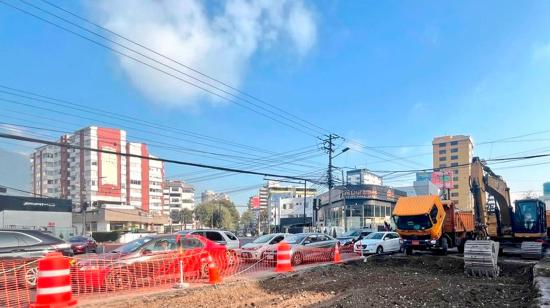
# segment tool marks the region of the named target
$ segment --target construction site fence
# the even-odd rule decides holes
[[[219,252],[209,252],[205,250],[171,251],[156,252],[130,257],[116,253],[88,254],[72,257],[65,257],[70,259],[70,274],[73,297],[81,301],[97,299],[138,291],[147,291],[164,290],[180,286],[182,282],[190,287],[212,283],[210,271],[217,270],[222,280],[249,278],[253,279],[274,273],[277,262],[277,249],[260,251],[236,249]],[[39,259],[10,259],[0,261],[0,307],[27,307],[35,301]],[[339,251],[335,248],[310,248],[292,251],[291,262],[293,267],[308,266],[333,263],[338,253],[344,260],[359,257],[350,250]]]

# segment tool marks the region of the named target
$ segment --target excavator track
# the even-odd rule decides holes
[[[542,258],[543,254],[543,249],[542,242],[528,241],[524,241],[521,245],[521,257],[524,259],[534,259],[539,260]]]
[[[499,273],[498,261],[499,243],[494,241],[486,240],[470,240],[465,242],[464,253],[464,270],[465,274],[470,276],[491,277],[498,277]]]

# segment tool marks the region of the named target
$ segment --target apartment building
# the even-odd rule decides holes
[[[114,205],[129,205],[144,211],[162,211],[163,203],[162,185],[164,174],[164,166],[162,162],[134,157],[128,157],[110,153],[98,152],[77,148],[79,147],[104,150],[119,153],[129,153],[149,157],[155,157],[150,155],[146,144],[127,142],[125,130],[91,126],[61,137],[59,142],[69,144],[71,148],[48,145],[38,148],[30,155],[32,179],[32,191],[37,195],[67,199],[71,199],[75,208],[79,209],[84,202],[93,205],[107,204]]]
[[[164,214],[169,215],[170,211],[175,210],[180,210],[185,209],[194,210],[195,206],[195,188],[191,185],[179,180],[169,181],[169,180],[164,182],[163,199],[164,197]]]
[[[458,208],[464,210],[471,210],[473,207],[473,200],[470,191],[469,176],[470,178],[471,168],[470,164],[472,160],[473,152],[473,142],[471,136],[461,135],[455,135],[453,136],[444,136],[434,138],[432,143],[433,147],[433,166],[436,171],[447,172],[445,178],[449,178],[453,183],[450,187],[443,183],[450,192],[450,199],[456,202]]]

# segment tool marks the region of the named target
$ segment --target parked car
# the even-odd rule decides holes
[[[339,245],[339,241],[330,236],[322,233],[300,233],[288,236],[285,240],[291,247],[291,265],[299,265],[306,262],[329,261],[334,259],[335,249]],[[265,251],[262,257],[264,259],[268,262],[276,262],[277,254],[276,250],[276,245],[271,245],[270,248]]]
[[[26,287],[33,288],[36,286],[36,281],[38,272],[36,260],[41,257],[50,252],[59,252],[66,256],[72,256],[73,252],[69,243],[51,234],[35,230],[0,230],[0,261],[5,269],[16,266],[23,269],[17,273],[20,273],[20,278],[16,275],[6,275],[7,279],[11,277],[21,285]],[[5,281],[0,281],[0,285],[7,282]],[[7,281],[8,285],[12,282]]]
[[[208,239],[222,245],[226,246],[228,250],[234,250],[240,248],[240,242],[238,238],[233,233],[229,231],[219,230],[184,230],[177,233],[180,234],[190,234],[203,236]]]
[[[184,275],[188,277],[200,277],[204,278],[208,276],[208,257],[212,255],[222,270],[228,267],[226,247],[200,236],[189,234],[180,238],[180,243],[177,243],[178,236],[174,235],[149,236],[140,238],[130,242],[108,253],[96,255],[92,258],[88,257],[82,258],[77,262],[76,267],[73,271],[73,285],[85,288],[116,290],[120,290],[145,283],[151,283],[151,280],[160,279],[165,279],[169,276],[177,276],[179,272],[180,253],[183,254],[183,261]]]
[[[74,236],[70,238],[69,237],[69,242],[71,245],[71,249],[73,250],[74,254],[80,254],[92,252],[96,252],[97,250],[97,244],[95,240],[91,237],[85,236]]]
[[[341,246],[345,249],[349,247],[349,248],[353,249],[353,245],[358,241],[362,239],[368,235],[373,232],[371,230],[363,229],[359,229],[355,230],[351,230],[342,234],[342,235],[335,238],[339,241]]]
[[[270,245],[274,245],[280,242],[286,237],[290,236],[290,234],[284,233],[275,233],[261,236],[256,239],[250,243],[245,244],[241,248],[240,256],[242,260],[247,261],[256,261],[261,259],[264,251],[270,247]]]
[[[364,255],[367,254],[379,254],[393,252],[399,252],[401,249],[401,239],[398,233],[394,232],[375,232],[370,234],[363,239],[355,243],[354,248],[354,252]]]

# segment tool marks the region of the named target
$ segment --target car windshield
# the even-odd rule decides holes
[[[428,229],[432,227],[432,223],[428,215],[419,215],[415,216],[393,216],[394,221],[398,229],[403,230],[423,230]]]
[[[266,243],[270,241],[274,236],[275,235],[265,235],[261,236],[253,241],[253,243]]]
[[[75,243],[76,242],[84,242],[88,240],[87,238],[83,237],[71,237],[69,240],[69,242]]]
[[[112,251],[114,253],[121,253],[125,254],[134,252],[137,250],[146,243],[152,240],[152,238],[150,237],[144,237],[132,241]]]
[[[359,231],[355,230],[351,230],[346,232],[345,232],[340,236],[338,237],[353,237],[358,235],[359,233]]]
[[[384,235],[384,233],[374,232],[376,233],[372,233],[365,237],[365,239],[382,239]]]
[[[307,235],[292,235],[285,239],[286,242],[290,244],[297,244],[301,242],[306,236]]]

